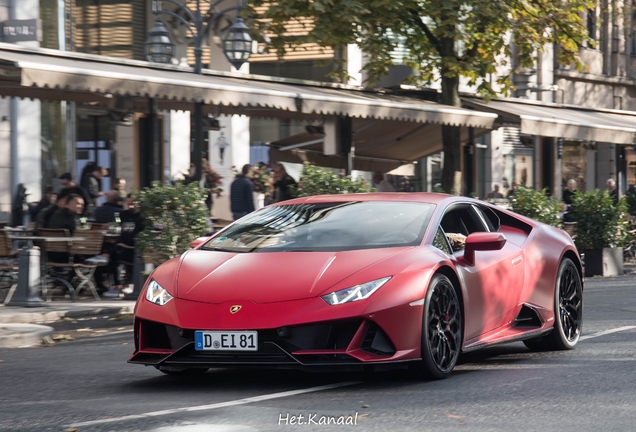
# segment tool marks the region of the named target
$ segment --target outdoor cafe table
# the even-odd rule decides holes
[[[36,307],[47,306],[46,302],[40,298],[39,293],[41,269],[40,265],[32,260],[32,256],[38,255],[32,243],[56,242],[81,241],[85,239],[81,237],[47,237],[28,235],[26,236],[10,236],[12,241],[25,241],[26,245],[20,250],[19,257],[18,282],[17,287],[10,300],[4,306]]]

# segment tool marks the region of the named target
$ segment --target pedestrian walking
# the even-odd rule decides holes
[[[238,175],[231,185],[230,190],[231,209],[234,220],[236,220],[255,210],[253,194],[254,190],[253,184],[249,177],[252,167],[248,163],[242,167],[242,174]]]

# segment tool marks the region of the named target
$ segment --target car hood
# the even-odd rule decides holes
[[[177,280],[177,297],[181,299],[210,303],[220,303],[232,300],[250,300],[256,303],[270,303],[315,297],[342,280],[371,265],[411,248],[386,248],[337,252],[278,252],[256,253],[234,253],[214,251],[194,250],[185,253],[179,269]]]

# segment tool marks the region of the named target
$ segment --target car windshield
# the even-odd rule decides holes
[[[206,243],[201,249],[233,252],[286,252],[339,251],[363,249],[415,246],[420,244],[435,206],[433,204],[405,202],[339,202],[335,203],[316,203],[285,205],[265,208],[244,218]]]

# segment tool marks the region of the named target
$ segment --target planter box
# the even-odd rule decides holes
[[[601,275],[606,277],[623,275],[623,247],[617,248],[608,248],[589,250],[585,250],[585,277]]]

